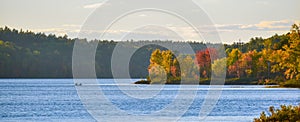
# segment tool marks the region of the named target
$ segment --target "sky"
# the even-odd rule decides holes
[[[187,24],[175,17],[161,12],[150,11],[144,11],[128,14],[119,21],[115,22],[106,33],[105,39],[119,40],[132,38],[137,39],[148,39],[191,40],[195,40],[209,42],[214,42],[231,43],[239,41],[248,42],[253,37],[262,37],[266,38],[276,34],[283,34],[288,32],[293,23],[300,23],[300,1],[298,0],[194,0],[193,2],[202,9],[212,22],[208,24],[202,23],[200,32],[202,37],[198,37],[196,31]],[[101,23],[102,20],[107,21],[111,19],[110,13],[126,10],[119,7],[111,12],[105,12],[101,16],[101,10],[109,8],[114,8],[114,4],[108,4],[109,2],[102,0],[15,0],[1,0],[0,5],[0,27],[6,26],[17,29],[30,30],[36,32],[43,32],[47,34],[52,33],[58,35],[62,35],[66,34],[71,38],[84,38],[93,39],[99,37],[104,30],[90,29],[87,34],[80,34],[91,22],[96,23]],[[185,6],[180,2],[165,1],[157,5],[172,7]],[[186,10],[191,12],[186,14],[189,17],[200,17],[193,13],[194,9],[190,6],[186,6]],[[128,2],[122,3],[127,0],[121,0],[118,2],[127,6],[135,6],[138,4]],[[101,17],[95,18],[96,14]],[[216,27],[217,31],[211,28]],[[150,24],[154,22],[154,26]],[[91,21],[93,19],[98,21]],[[221,38],[216,38],[218,36]]]

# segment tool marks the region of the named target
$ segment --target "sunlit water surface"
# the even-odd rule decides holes
[[[96,121],[84,106],[80,99],[73,81],[72,79],[1,79],[0,82],[0,121]],[[262,111],[268,111],[269,106],[273,106],[278,107],[282,104],[291,105],[296,105],[300,103],[300,89],[276,88],[264,88],[264,86],[238,85],[240,86],[228,85],[229,86],[224,86],[220,97],[213,109],[208,115],[205,121],[252,121],[254,118],[259,116]],[[172,110],[169,114],[162,114],[159,116],[151,116],[151,113],[164,109],[167,105],[176,106],[172,102],[177,96],[179,85],[166,85],[162,87],[158,85],[150,88],[146,85],[136,85],[132,83],[137,79],[129,80],[124,79],[121,84],[115,86],[114,79],[98,79],[99,85],[86,86],[83,84],[77,87],[84,87],[87,91],[100,89],[107,100],[111,102],[116,108],[131,115],[135,115],[138,117],[152,121],[166,121],[171,120],[176,115],[175,112],[180,111],[180,108]],[[185,91],[196,90],[197,94],[195,97],[188,94],[184,98],[178,99],[181,100],[180,104],[185,104],[186,100],[194,100],[187,110],[182,116],[180,121],[198,121],[201,108],[201,106],[209,89],[209,86],[198,86],[195,90],[195,86],[185,86]],[[130,120],[130,118],[126,119],[126,116],[118,116],[119,111],[105,111],[114,115],[114,117],[108,118],[112,121],[118,120]],[[118,88],[120,86],[137,94],[136,98],[127,94]],[[142,97],[152,93],[158,93],[152,98]],[[131,91],[133,87],[141,88],[139,90]],[[161,90],[163,91],[156,92],[156,91]],[[96,101],[91,101],[92,103]]]

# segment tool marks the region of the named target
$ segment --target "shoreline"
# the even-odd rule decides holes
[[[256,85],[261,86],[265,85],[265,88],[300,88],[300,84],[298,83],[293,84],[281,83],[276,83],[272,82],[267,84],[261,83],[255,80],[247,79],[235,79],[231,78],[233,79],[225,79],[225,80],[224,84],[219,84],[222,85]],[[173,81],[165,83],[167,85],[211,85],[209,79],[204,79],[206,80],[201,80],[200,79],[199,84],[193,84],[185,83],[181,84],[180,81]],[[134,84],[151,84],[151,81],[149,80],[141,80],[134,82]],[[154,85],[157,84],[161,84],[159,83],[153,83]]]
[[[266,86],[266,88],[300,88],[300,83],[297,82],[299,81],[295,81],[291,83],[286,81],[284,82],[276,83],[272,82],[267,84],[260,83],[256,80],[248,79],[243,79],[231,78],[225,80],[224,84],[218,84],[221,85],[249,85]],[[164,84],[169,85],[211,85],[210,83],[210,79],[204,79],[200,81],[199,84],[185,83],[180,83],[180,81],[174,80],[175,81],[170,81]],[[31,80],[46,79],[54,79],[52,80],[59,79],[95,79],[93,78],[47,78],[43,77],[45,78],[0,78],[0,80],[4,80],[19,79],[19,80],[24,79],[28,80],[33,79]],[[151,81],[149,81],[144,78],[131,78],[136,80],[137,81],[130,83],[133,84],[151,84]],[[109,78],[105,77],[107,78],[96,78],[99,79],[129,79],[127,78]],[[152,83],[153,85],[157,84],[161,84],[159,83]],[[216,85],[218,85],[217,83]]]

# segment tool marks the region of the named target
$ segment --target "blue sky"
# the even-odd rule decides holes
[[[195,0],[194,2],[204,10],[214,23],[213,26],[217,27],[220,36],[223,43],[231,43],[240,39],[245,42],[249,41],[250,38],[259,36],[266,37],[272,36],[276,33],[281,34],[288,32],[292,23],[300,23],[300,7],[299,9],[300,1],[298,0]],[[8,27],[26,30],[30,30],[37,32],[53,33],[59,35],[67,34],[70,38],[75,38],[81,27],[92,12],[98,7],[102,7],[104,1],[98,0],[21,0],[1,0],[0,5],[0,27],[8,26]],[[109,39],[119,39],[114,37],[120,36],[129,32],[129,26],[122,26],[128,24],[124,23],[121,23],[118,28],[109,32]],[[180,26],[169,27],[179,30],[182,34],[190,37],[189,40],[194,40],[193,31],[189,31],[184,25]],[[206,41],[211,41],[216,40],[214,33],[207,32],[203,35],[208,35]],[[140,14],[136,16],[142,17],[147,16],[146,14]],[[135,19],[127,20],[135,24]],[[149,33],[141,33],[144,34],[146,38]],[[176,5],[176,1],[175,3],[170,3],[170,5]],[[89,35],[85,38],[97,38],[95,37],[89,37]],[[155,18],[161,18],[158,14]],[[95,31],[93,35],[97,35],[97,31]],[[208,30],[210,25],[206,25]]]

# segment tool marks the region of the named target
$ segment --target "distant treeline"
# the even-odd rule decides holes
[[[0,78],[72,78],[72,57],[73,47],[76,39],[71,39],[66,36],[58,36],[51,34],[47,35],[43,33],[34,33],[30,31],[17,30],[6,27],[0,29]],[[95,65],[97,77],[102,78],[112,78],[111,67],[111,59],[112,53],[117,43],[118,42],[106,40],[96,40],[88,41],[85,39],[79,39],[85,43],[89,44],[93,43],[98,42],[98,45],[95,58],[96,58]],[[148,69],[150,54],[156,49],[166,50],[166,48],[156,45],[147,45],[142,47],[128,46],[125,48],[140,48],[134,54],[131,59],[129,70],[131,77],[136,78],[145,78],[148,74],[147,67]],[[206,44],[199,42],[188,42],[195,51],[200,50],[206,48]],[[137,45],[140,43],[150,42],[150,41],[126,41],[132,45]],[[178,48],[185,48],[180,46],[185,42],[171,42]],[[165,41],[156,40],[151,42],[160,43],[170,43],[170,41],[167,42]]]
[[[34,33],[30,31],[17,30],[6,27],[0,29],[0,78],[72,78],[72,57],[73,47],[76,39],[71,39],[66,36],[58,36],[51,34],[47,35],[43,33]],[[279,35],[276,34],[270,38],[264,39],[260,37],[253,38],[247,43],[238,42],[230,45],[224,44],[227,56],[227,78],[245,78],[265,81],[265,79],[278,79],[282,80],[293,79],[299,79],[299,53],[300,55],[299,27],[295,24],[287,34]],[[148,76],[148,68],[155,64],[154,62],[158,63],[160,59],[154,58],[150,59],[152,53],[157,49],[163,51],[167,48],[156,45],[148,45],[141,47],[133,46],[141,43],[145,43],[150,41],[127,41],[130,45],[124,48],[138,49],[132,57],[129,66],[131,77],[138,78],[144,78]],[[211,74],[211,70],[214,66],[207,61],[219,61],[222,57],[218,59],[208,56],[209,53],[218,52],[216,47],[221,44],[212,44],[200,42],[175,42],[155,40],[150,42],[161,43],[172,43],[175,49],[186,48],[182,45],[189,43],[196,54],[194,59],[188,59],[198,61],[200,77],[209,78]],[[112,78],[111,67],[111,59],[113,50],[118,42],[105,40],[95,40],[89,41],[82,39],[84,43],[90,44],[98,42],[98,45],[95,57],[96,62],[95,67],[98,78]],[[170,65],[170,67],[165,67],[169,74],[177,77],[178,74],[176,65]],[[168,55],[172,55],[176,52],[164,52]],[[177,63],[172,60],[172,64]],[[157,50],[156,54],[160,54]],[[149,63],[152,59],[152,64]]]

